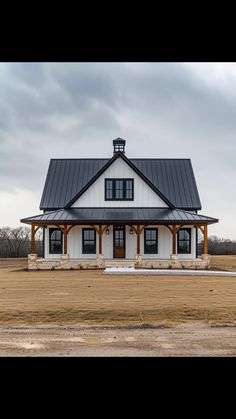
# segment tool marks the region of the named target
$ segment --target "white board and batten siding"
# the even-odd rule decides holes
[[[144,232],[142,232],[140,241],[141,253],[143,259],[169,259],[172,252],[172,234],[165,226],[151,226],[158,229],[158,254],[144,254]],[[71,259],[96,259],[98,252],[98,233],[96,236],[96,250],[97,254],[82,254],[82,228],[91,228],[91,226],[87,226],[76,226],[71,229],[68,236],[68,253]],[[125,255],[125,259],[133,259],[136,253],[137,238],[135,233],[131,235],[129,226],[126,226]],[[113,259],[113,229],[111,226],[109,229],[110,234],[108,235],[104,232],[102,241],[103,243],[103,253],[105,259]],[[192,230],[191,239],[191,254],[178,255],[180,260],[187,259],[194,259],[196,256],[196,238],[195,229],[189,226]],[[57,254],[49,254],[49,231],[50,225],[45,231],[45,259],[56,259],[61,256]],[[55,228],[55,225],[50,227]]]
[[[113,163],[78,199],[71,207],[159,207],[164,208],[168,207],[167,205],[127,163],[121,158],[117,158]],[[134,179],[134,201],[105,201],[105,178],[130,178]]]

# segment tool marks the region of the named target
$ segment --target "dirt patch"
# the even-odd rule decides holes
[[[163,328],[155,327],[151,328],[105,327],[90,328],[80,327],[33,328],[21,329],[16,328],[4,329],[0,329],[0,356],[38,356],[42,357],[51,356],[78,356],[82,357],[93,356],[141,356],[145,357],[172,356],[236,356],[236,328],[224,326],[220,328],[213,327],[199,322],[187,323],[168,328]]]
[[[218,256],[211,256],[210,261],[211,259],[211,266],[212,270],[215,269],[232,271],[236,271],[236,256],[232,255],[233,256],[229,255],[220,256],[216,255]]]
[[[0,326],[29,325],[84,325],[88,326],[103,325],[125,326],[154,325],[171,326],[182,322],[203,321],[207,323],[236,323],[236,277],[209,277],[199,276],[171,277],[123,276],[103,275],[102,271],[93,270],[85,271],[24,271],[22,267],[26,260],[0,260]],[[231,266],[236,266],[236,257],[214,257],[214,265],[217,259],[227,270]]]

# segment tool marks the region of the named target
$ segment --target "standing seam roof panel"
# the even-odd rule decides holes
[[[180,174],[181,178],[185,193],[182,207],[188,207],[188,205],[187,201],[186,196],[189,196],[189,201],[191,201],[192,208],[194,206],[193,204],[191,192],[189,188],[188,182],[186,178],[185,171],[185,161],[180,161]]]
[[[54,192],[53,196],[52,194],[53,199],[52,204],[53,202],[53,206],[61,207],[59,200],[59,195],[61,191],[62,187],[64,171],[64,161],[60,161],[56,166],[55,176],[57,179],[58,180],[55,188],[53,188]]]
[[[55,180],[57,179],[55,175],[56,171],[56,165],[53,160],[51,160],[52,174],[53,172],[52,180],[50,185],[47,185],[47,180],[46,183],[46,187],[48,187],[48,201],[49,199],[48,207],[50,207],[50,204],[53,208],[53,205],[51,201],[50,200],[52,196],[54,188]],[[50,168],[49,169],[50,171]],[[49,173],[50,175],[50,172]]]
[[[195,196],[195,200],[196,204],[198,199],[200,202],[200,200],[197,187],[192,165],[190,160],[190,163],[189,168],[191,176],[189,178],[191,186],[191,190],[192,194],[196,195]]]

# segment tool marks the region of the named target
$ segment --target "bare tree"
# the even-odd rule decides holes
[[[30,252],[31,246],[30,227],[19,227],[15,228],[7,227],[2,227],[0,230],[0,257],[4,258],[11,257],[26,257]],[[43,251],[43,247],[42,238],[43,234],[42,231],[38,230],[36,241],[36,250],[38,255],[42,257]]]
[[[236,255],[236,241],[233,241],[229,239],[220,238],[216,236],[210,236],[208,239],[208,253],[214,255]],[[198,243],[198,254],[202,254],[203,252],[203,241],[202,237],[200,237]]]

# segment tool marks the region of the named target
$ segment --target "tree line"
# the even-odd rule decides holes
[[[209,236],[208,241],[208,253],[212,255],[236,255],[236,241],[235,241],[228,239],[220,238],[216,236]],[[201,239],[198,244],[198,253],[200,256],[203,252],[203,239]]]
[[[27,257],[31,252],[31,228],[26,226],[24,227],[18,227],[14,228],[8,227],[4,227],[0,228],[0,258],[10,258]],[[41,258],[43,255],[43,232],[40,228],[36,234],[36,252]]]
[[[4,227],[0,228],[0,258],[8,258],[27,257],[27,255],[31,253],[31,228],[26,226],[22,227],[18,227],[14,228],[8,227]],[[208,241],[208,253],[214,255],[236,255],[236,241],[228,239],[220,238],[216,236],[209,236]],[[43,232],[40,228],[36,234],[36,252],[38,256],[43,257]],[[203,238],[199,236],[198,245],[198,253],[200,256],[203,252]]]

